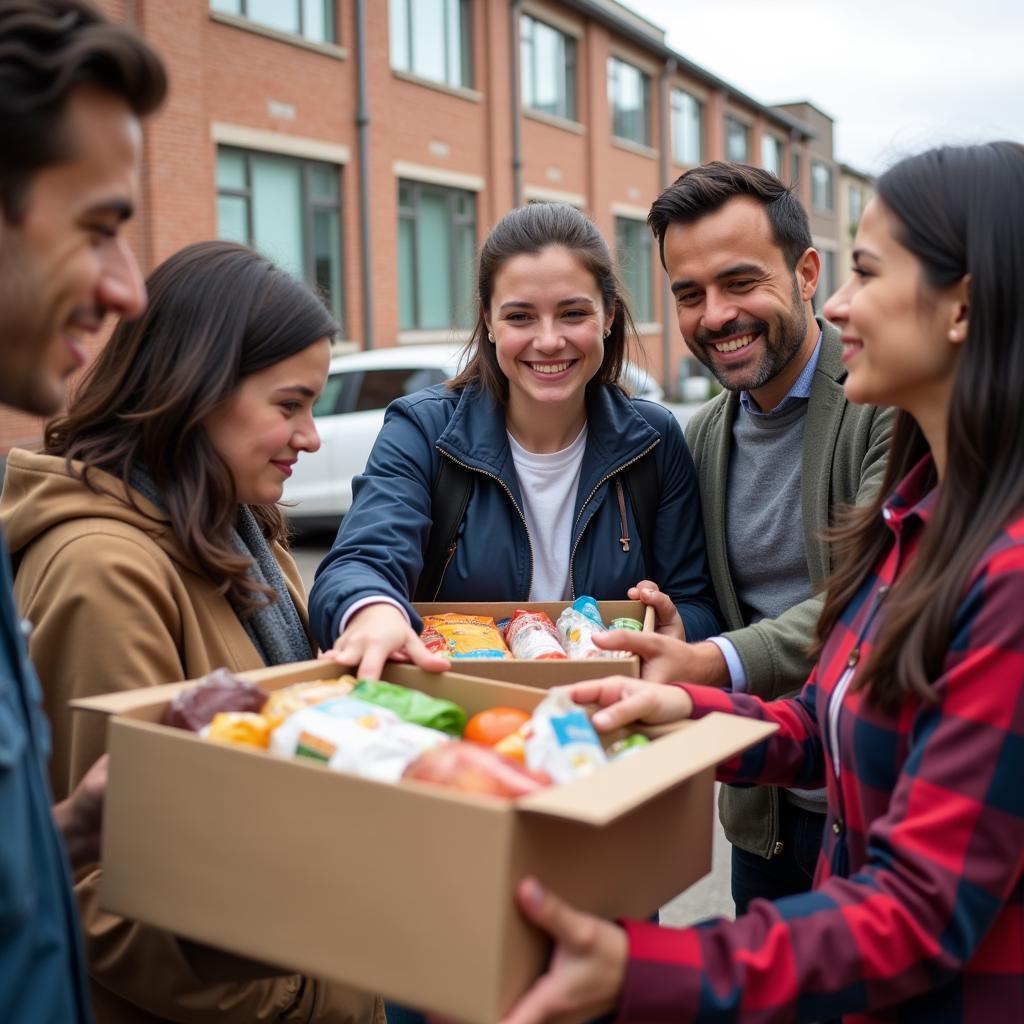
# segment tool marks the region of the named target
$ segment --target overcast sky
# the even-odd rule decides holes
[[[731,0],[727,3],[677,0],[621,0],[627,6],[667,30],[666,41],[673,49],[764,104],[807,99],[835,119],[835,153],[839,160],[876,174],[901,156],[941,142],[972,142],[1003,138],[1024,142],[1024,0]]]

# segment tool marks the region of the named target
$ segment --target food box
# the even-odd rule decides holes
[[[660,733],[652,743],[586,777],[509,802],[419,783],[386,784],[332,771],[315,763],[280,759],[260,750],[216,744],[159,723],[167,703],[186,683],[76,701],[77,713],[108,713],[109,784],[104,815],[101,902],[107,909],[249,958],[360,987],[458,1022],[494,1024],[542,971],[550,949],[547,940],[521,917],[514,902],[515,883],[529,873],[582,908],[607,917],[647,916],[711,869],[714,765],[771,733],[774,726],[719,713]],[[545,696],[541,690],[452,674],[432,675],[410,666],[389,665],[384,678],[461,704],[471,713],[500,704],[531,710]],[[338,675],[336,664],[312,661],[242,674],[268,688]]]
[[[539,688],[544,688],[612,675],[640,677],[640,660],[636,655],[625,658],[602,658],[541,661],[509,658],[460,658],[452,660],[453,669],[476,677],[509,682]],[[571,601],[554,602],[417,603],[413,606],[421,616],[440,614],[447,612],[489,616],[497,621],[510,616],[518,609],[546,612],[554,622],[564,609],[571,606]],[[639,601],[596,601],[605,624],[623,616],[643,622],[643,632],[653,632],[655,624],[655,611]]]

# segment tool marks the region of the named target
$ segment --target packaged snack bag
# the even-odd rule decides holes
[[[392,711],[352,698],[342,698],[297,711],[272,733],[270,750],[281,756],[306,758],[324,763],[331,768],[382,781],[397,782],[408,764],[424,751],[449,740],[445,733],[401,721]]]
[[[534,710],[525,744],[525,763],[530,770],[546,772],[555,782],[567,782],[590,772],[607,761],[604,750],[584,710],[572,701],[562,688],[554,688]]]
[[[426,626],[419,637],[430,652],[444,656],[448,656],[448,647],[447,642],[443,636],[432,626]]]
[[[642,622],[636,619],[628,617],[620,617],[612,620],[609,626],[609,630],[620,629],[624,629],[639,632],[643,630],[643,626]]]
[[[510,653],[492,617],[452,613],[424,617],[424,629],[432,628],[445,639],[447,647],[443,653],[450,658],[510,658]]]
[[[427,751],[410,764],[404,773],[403,778],[449,787],[468,792],[512,799],[529,794],[550,785],[551,779],[542,772],[532,771],[499,755],[492,750],[473,743],[456,741],[447,743]]]
[[[165,725],[197,732],[209,725],[217,712],[260,712],[268,698],[268,694],[255,684],[232,675],[226,668],[220,668],[197,681],[195,685],[180,692],[166,708],[162,721]]]
[[[468,717],[465,709],[450,701],[431,697],[421,692],[400,685],[365,679],[358,682],[351,693],[354,698],[391,710],[403,721],[435,729],[455,737],[462,737]]]
[[[603,625],[597,625],[592,618],[574,607],[564,609],[558,618],[557,627],[563,646],[570,658],[577,659],[602,658],[621,658],[630,656],[626,651],[607,651],[599,649],[592,641],[592,637],[595,633],[607,631]]]
[[[269,720],[271,729],[276,728],[295,712],[322,702],[350,695],[355,682],[352,676],[345,676],[337,680],[296,683],[272,692],[268,698],[262,713]]]
[[[209,725],[200,731],[200,735],[211,741],[249,746],[262,749],[268,748],[272,727],[268,719],[261,714],[250,712],[218,712]]]
[[[646,736],[640,733],[636,733],[615,742],[608,748],[607,754],[610,760],[614,760],[624,756],[628,756],[641,748],[650,744],[650,739]]]
[[[549,616],[543,612],[536,612],[519,609],[512,616],[505,631],[505,640],[513,656],[518,659],[539,660],[563,660],[569,658],[562,646],[557,629]]]

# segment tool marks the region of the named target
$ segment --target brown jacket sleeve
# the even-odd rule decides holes
[[[76,713],[73,724],[66,702],[84,696],[181,680],[186,675],[180,653],[181,603],[189,598],[172,561],[143,535],[114,529],[107,532],[80,534],[56,545],[40,545],[27,553],[19,571],[21,609],[34,626],[29,646],[45,690],[54,730],[55,781],[63,795],[105,748],[104,721],[97,716]],[[251,981],[208,984],[196,976],[172,934],[100,911],[98,892],[100,871],[95,865],[79,874],[76,889],[97,1018],[108,1024],[154,1024],[159,1020],[188,1024],[262,1024],[266,1022],[316,1022],[320,1024],[370,1024],[380,1003],[372,996],[293,975]]]

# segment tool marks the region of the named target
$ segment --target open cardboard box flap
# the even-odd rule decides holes
[[[624,757],[602,767],[600,771],[519,799],[516,803],[517,808],[524,811],[572,820],[596,826],[603,826],[640,806],[672,786],[690,778],[761,740],[777,730],[774,724],[714,712],[696,721],[683,723],[655,743],[644,747],[633,756]],[[731,726],[725,736],[719,727],[727,718]]]

